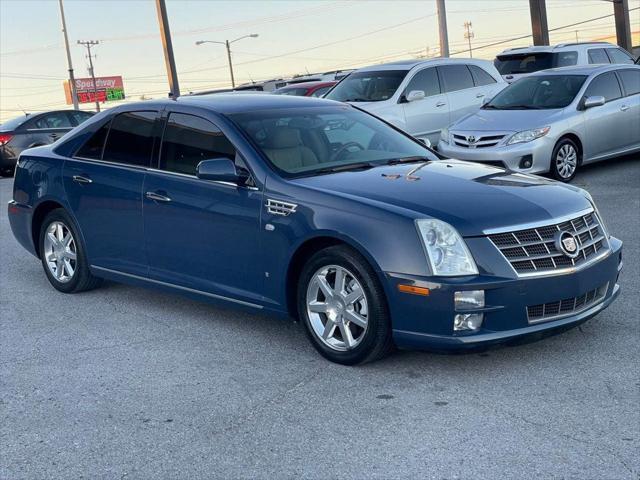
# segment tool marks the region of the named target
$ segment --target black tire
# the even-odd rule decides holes
[[[374,361],[388,355],[393,349],[393,344],[390,317],[385,295],[381,284],[374,271],[364,257],[348,246],[333,246],[322,250],[314,254],[307,262],[303,268],[299,278],[297,297],[298,315],[305,327],[306,332],[311,342],[321,355],[333,362],[345,365],[354,365]],[[314,330],[307,309],[307,292],[316,273],[331,266],[338,266],[347,270],[351,277],[362,286],[367,306],[367,327],[361,331],[355,324],[344,327],[360,331],[361,336],[359,343],[350,349],[339,351],[327,345]],[[327,321],[327,314],[321,313],[319,317]]]
[[[40,228],[39,238],[40,256],[44,271],[51,285],[59,291],[65,293],[76,293],[93,289],[101,285],[102,279],[92,275],[89,269],[89,265],[86,258],[85,249],[77,228],[73,220],[65,210],[60,208],[53,210],[47,214]],[[67,275],[64,281],[59,280],[54,274],[49,266],[45,244],[45,239],[48,230],[54,223],[61,224],[71,233],[73,242],[75,246],[75,261],[73,264],[73,275]]]
[[[568,138],[563,138],[555,145],[550,162],[550,175],[555,179],[564,182],[570,182],[575,176],[581,163],[581,156],[579,148],[574,141]],[[572,151],[575,157],[575,166],[569,174],[565,171],[563,171],[560,165],[561,161],[560,157],[562,157],[567,150]]]

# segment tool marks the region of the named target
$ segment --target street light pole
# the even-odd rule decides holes
[[[230,45],[236,42],[245,38],[256,38],[260,35],[256,34],[248,34],[230,41],[228,40],[223,41],[200,40],[195,42],[195,45],[201,45],[205,43],[212,43],[224,45],[226,49],[227,53],[230,75],[231,80],[232,88],[235,88],[235,81],[232,62]]]
[[[100,113],[100,106],[97,94],[97,87],[95,77],[93,64],[92,60],[91,47],[99,44],[99,41],[95,41],[91,40],[87,41],[82,41],[78,40],[77,43],[83,45],[87,48],[89,63],[90,76],[91,74],[93,88],[94,98],[96,106],[96,111]]]
[[[59,0],[59,6],[61,17],[62,29],[65,45],[68,65],[69,81],[69,86],[73,104],[75,111],[79,109],[77,93],[77,89],[75,83],[74,73],[70,51],[69,42],[67,32],[66,23],[63,5],[63,0]]]

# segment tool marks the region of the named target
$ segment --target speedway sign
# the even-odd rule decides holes
[[[96,101],[103,102],[121,100],[125,99],[122,76],[111,76],[109,77],[95,77],[95,86],[92,78],[75,78],[75,84],[79,103],[92,103]],[[65,80],[64,86],[66,101],[67,105],[73,103],[69,82]]]

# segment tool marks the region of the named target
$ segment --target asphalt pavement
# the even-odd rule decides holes
[[[112,283],[94,291],[76,295],[59,294],[48,283],[38,261],[19,246],[10,232],[5,205],[11,196],[12,179],[0,179],[0,479],[291,478],[397,478],[478,479],[512,478],[639,479],[640,467],[640,160],[637,156],[584,168],[573,184],[587,188],[596,201],[611,232],[625,242],[621,297],[607,310],[577,329],[535,343],[477,354],[443,355],[421,352],[398,352],[383,361],[359,367],[336,366],[321,358],[309,344],[300,325],[270,317],[199,303],[179,296]]]

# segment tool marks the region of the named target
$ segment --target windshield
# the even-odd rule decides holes
[[[494,64],[501,75],[533,73],[542,70],[558,67],[576,65],[578,56],[577,51],[568,51],[566,52],[557,52],[553,53],[549,52],[527,53],[500,55],[495,59]]]
[[[582,75],[538,75],[522,78],[505,88],[483,107],[483,109],[552,109],[563,108],[571,103],[584,83],[587,77]]]
[[[392,97],[407,74],[408,70],[384,70],[382,71],[375,71],[355,72],[351,74],[334,87],[325,97],[333,100],[345,102],[371,102],[387,100]]]
[[[285,177],[290,177],[370,168],[391,162],[437,160],[436,155],[419,143],[402,134],[375,117],[348,106],[322,107],[272,110],[230,115],[231,119],[246,133],[276,169]]]

